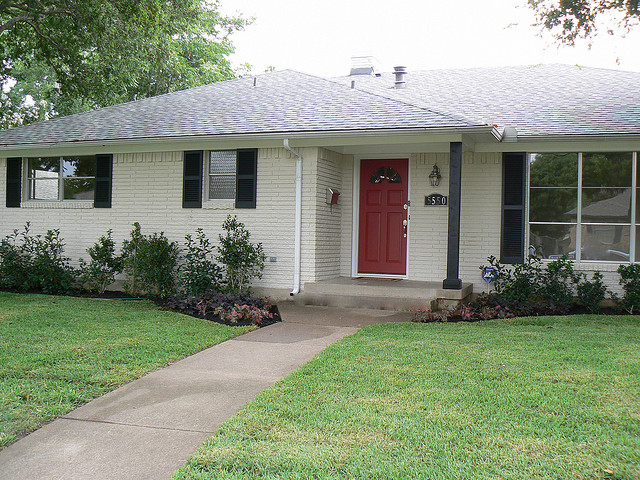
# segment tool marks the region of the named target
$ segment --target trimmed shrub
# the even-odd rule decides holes
[[[196,237],[195,241],[190,234],[185,236],[186,244],[185,262],[181,265],[178,276],[180,291],[187,295],[201,295],[208,291],[219,291],[221,288],[222,276],[220,267],[213,260],[212,255],[214,248],[202,229],[198,228],[196,231]]]
[[[620,265],[617,270],[620,275],[620,280],[619,282],[624,292],[621,301],[621,306],[628,312],[632,314],[640,313],[640,264],[631,264],[629,265]]]
[[[569,305],[573,303],[576,295],[576,285],[579,283],[581,276],[574,271],[573,262],[568,260],[566,256],[562,257],[547,264],[545,269],[540,270],[540,278],[538,282],[538,289],[536,293],[539,297],[558,303]]]
[[[22,232],[16,230],[0,242],[0,285],[5,288],[23,291],[41,290],[45,293],[53,294],[66,293],[70,291],[75,281],[76,272],[70,265],[68,257],[64,256],[64,243],[58,229],[49,230],[43,235],[31,235],[29,222],[27,222]]]
[[[146,236],[141,233],[141,228],[138,222],[134,222],[129,240],[124,241],[121,255],[123,271],[128,277],[124,284],[125,291],[131,295],[136,296],[143,294],[159,295],[163,297],[175,292],[176,272],[178,261],[179,250],[176,242],[171,242],[165,237],[163,232]]]
[[[116,275],[122,271],[122,263],[120,257],[115,254],[115,243],[112,238],[112,231],[110,228],[93,246],[87,249],[90,259],[88,263],[83,259],[79,259],[80,267],[80,277],[85,288],[89,291],[98,293],[102,295],[110,284],[114,282]]]
[[[261,278],[264,267],[265,257],[261,243],[256,244],[250,243],[250,232],[245,228],[244,224],[238,221],[236,216],[229,215],[222,226],[226,233],[219,235],[219,241],[218,254],[216,258],[224,267],[225,283],[225,290],[230,293],[244,293],[248,291],[250,282],[255,278]]]
[[[595,272],[593,275],[591,280],[587,280],[586,275],[583,280],[583,281],[578,284],[577,289],[578,298],[581,304],[594,313],[599,313],[601,308],[600,304],[607,297],[608,290],[603,281],[603,275],[599,272]]]

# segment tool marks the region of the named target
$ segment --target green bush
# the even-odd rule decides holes
[[[517,264],[512,267],[508,267],[500,262],[493,255],[488,258],[489,266],[495,270],[493,285],[491,287],[493,291],[501,297],[508,304],[516,302],[525,302],[536,294],[539,288],[540,279],[542,274],[542,269],[540,260],[531,255],[523,264]],[[483,270],[488,267],[483,265],[479,268]]]
[[[76,279],[76,271],[69,263],[69,258],[64,256],[64,245],[58,229],[48,230],[44,236],[39,235],[35,237],[33,257],[33,265],[38,278],[39,286],[44,293],[66,293],[70,291]]]
[[[580,303],[594,313],[599,313],[601,306],[601,302],[607,297],[608,290],[603,281],[603,275],[599,272],[595,272],[592,277],[592,280],[587,280],[585,275],[584,280],[579,283],[577,287],[577,292]]]
[[[180,289],[184,294],[194,296],[201,295],[209,291],[219,291],[221,287],[222,276],[220,267],[213,260],[212,255],[214,248],[202,229],[198,228],[196,231],[196,239],[194,240],[190,234],[185,236],[186,246],[185,260],[179,270],[179,281]]]
[[[562,257],[547,264],[545,269],[540,270],[537,293],[536,294],[541,298],[564,304],[572,304],[576,295],[576,285],[579,283],[581,276],[574,271],[573,262],[568,260],[566,256]]]
[[[217,259],[224,267],[225,285],[226,291],[230,293],[243,293],[247,291],[252,278],[261,278],[264,267],[265,257],[261,243],[256,244],[250,243],[250,232],[245,228],[244,224],[238,221],[236,216],[229,215],[223,224],[223,228],[227,233],[219,235],[219,243]]]
[[[33,261],[31,253],[33,238],[29,233],[29,225],[28,221],[21,233],[17,229],[0,241],[0,288],[22,291],[34,290],[37,286],[37,278],[33,266]]]
[[[640,312],[640,264],[631,264],[629,265],[620,265],[617,270],[620,275],[620,280],[619,282],[622,286],[623,292],[623,296],[621,300],[621,306],[631,314],[636,314]]]
[[[0,242],[0,287],[22,291],[41,290],[45,293],[65,293],[72,289],[76,277],[76,273],[69,263],[69,258],[64,256],[64,244],[58,229],[48,230],[45,235],[31,235],[29,221],[22,231],[15,230]]]
[[[137,296],[144,294],[166,296],[175,292],[176,272],[178,262],[179,250],[176,242],[171,242],[165,237],[163,232],[146,236],[142,234],[140,224],[135,221],[129,239],[124,241],[121,255],[123,271],[128,277],[124,284],[125,291],[130,295]]]
[[[110,228],[107,233],[99,238],[98,242],[87,250],[90,257],[89,263],[82,259],[79,260],[80,266],[80,276],[83,284],[87,290],[96,292],[102,295],[108,286],[114,282],[116,275],[122,271],[122,265],[120,257],[115,254],[115,243],[112,238],[112,231]]]

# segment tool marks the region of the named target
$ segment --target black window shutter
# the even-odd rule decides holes
[[[509,264],[524,263],[525,241],[524,237],[525,233],[525,193],[526,155],[522,153],[503,153],[502,221],[501,250],[501,262]]]
[[[95,182],[94,205],[95,208],[111,208],[112,190],[113,155],[109,154],[96,155],[96,175]]]
[[[236,200],[235,204],[236,208],[256,208],[257,171],[257,149],[243,149],[237,151],[236,190]]]
[[[202,208],[202,191],[203,169],[203,151],[184,151],[184,157],[183,180],[183,200],[182,204],[183,208]]]
[[[7,158],[6,179],[6,207],[20,207],[21,203],[22,177],[22,158]]]

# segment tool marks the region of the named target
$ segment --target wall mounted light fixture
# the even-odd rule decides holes
[[[434,165],[432,171],[429,175],[429,178],[431,186],[439,186],[441,178],[440,170],[436,163]]]

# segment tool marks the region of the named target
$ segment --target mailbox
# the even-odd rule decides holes
[[[331,205],[338,204],[338,201],[340,193],[338,190],[331,188],[327,188],[326,191],[326,203]]]

